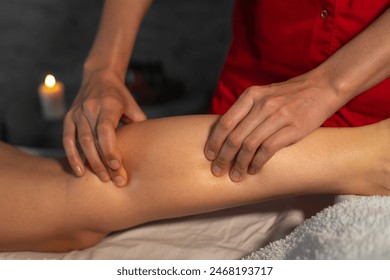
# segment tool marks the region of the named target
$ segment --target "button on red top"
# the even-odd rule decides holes
[[[328,16],[328,14],[327,10],[322,10],[321,14],[320,14],[323,19],[326,19]]]

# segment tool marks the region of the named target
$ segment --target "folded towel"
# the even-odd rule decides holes
[[[373,196],[369,197],[355,197],[351,199],[345,200],[323,210],[299,226],[285,238],[274,242],[256,251],[244,258],[245,259],[345,259],[390,259],[390,197]]]

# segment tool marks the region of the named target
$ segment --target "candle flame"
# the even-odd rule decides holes
[[[44,82],[47,87],[52,88],[55,86],[56,82],[55,77],[53,75],[49,74],[46,77]]]

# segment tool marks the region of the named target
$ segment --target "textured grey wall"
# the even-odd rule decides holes
[[[101,10],[102,0],[36,0],[0,0],[0,113],[8,103],[17,100],[24,102],[36,102],[36,88],[47,72],[52,72],[66,84],[66,97],[69,104],[74,97],[80,84],[82,64],[94,37]],[[201,93],[207,92],[214,87],[230,41],[230,25],[233,0],[155,0],[142,25],[134,53],[134,58],[138,60],[162,60],[169,76],[182,79],[190,88],[195,86]]]

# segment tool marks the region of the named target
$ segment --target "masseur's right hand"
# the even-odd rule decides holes
[[[127,173],[122,164],[122,158],[117,143],[115,131],[121,119],[124,124],[145,120],[146,117],[124,84],[124,81],[112,71],[99,69],[92,71],[85,71],[83,77],[82,85],[70,109],[65,116],[64,123],[63,143],[67,158],[72,168],[76,175],[81,177],[85,172],[85,165],[78,147],[78,144],[92,169],[102,181],[109,181],[111,178],[116,186],[123,186],[127,183],[128,177]]]

